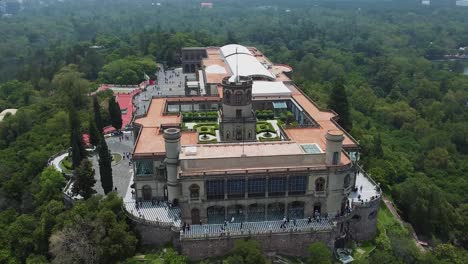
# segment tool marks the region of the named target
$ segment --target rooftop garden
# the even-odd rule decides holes
[[[182,118],[183,122],[216,122],[218,119],[218,112],[216,111],[209,111],[205,112],[182,112]]]
[[[199,143],[217,143],[218,141],[216,130],[219,130],[219,125],[216,123],[200,123],[193,126],[193,127],[198,133],[198,139]]]

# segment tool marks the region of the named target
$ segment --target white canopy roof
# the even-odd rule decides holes
[[[257,77],[264,78],[270,80],[275,80],[275,75],[270,72],[261,62],[257,60],[253,54],[245,47],[240,45],[235,44],[232,44],[221,47],[221,52],[225,59],[234,77],[235,75],[244,76]],[[237,73],[237,69],[240,71]]]
[[[226,45],[220,48],[222,55],[226,58],[236,53],[240,53],[252,55],[250,51],[244,46],[236,44],[228,44],[230,45]]]
[[[253,81],[252,92],[252,96],[255,97],[277,96],[289,96],[292,94],[291,93],[290,89],[286,87],[286,85],[282,82],[257,81]]]

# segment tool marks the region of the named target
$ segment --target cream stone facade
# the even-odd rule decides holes
[[[133,174],[135,193],[132,202],[127,202],[127,208],[133,212],[135,202],[137,212],[142,206],[149,205],[142,214],[146,221],[160,222],[167,216],[160,214],[175,209],[176,217],[169,216],[168,224],[181,231],[180,242],[207,236],[226,239],[218,234],[230,223],[230,236],[245,236],[244,225],[258,232],[285,232],[282,222],[293,223],[297,232],[318,230],[331,233],[325,237],[343,238],[363,240],[372,238],[376,231],[376,215],[379,207],[380,189],[358,165],[359,149],[357,142],[335,122],[336,113],[321,109],[296,87],[286,74],[277,69],[291,69],[285,66],[276,67],[255,48],[248,48],[237,45],[228,45],[222,48],[208,47],[205,52],[200,48],[196,48],[202,66],[229,69],[223,76],[221,71],[205,72],[206,80],[218,80],[218,96],[207,97],[203,96],[172,98],[153,98],[146,115],[135,120],[137,135],[133,158]],[[188,102],[192,109],[207,109],[207,103],[211,103],[210,109],[218,109],[216,121],[208,118],[214,112],[184,112],[180,110]],[[260,82],[261,93],[255,95],[255,82]],[[168,207],[164,211],[159,206],[161,201]],[[185,228],[188,224],[193,226],[190,231]],[[188,121],[187,116],[199,118]],[[314,227],[311,219],[317,223]],[[272,90],[268,91],[270,82]]]

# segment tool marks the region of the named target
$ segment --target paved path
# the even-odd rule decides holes
[[[61,172],[63,172],[63,171],[59,164],[61,164],[59,163],[69,155],[68,153],[69,152],[65,153],[56,157],[56,158],[51,161],[53,162],[51,162],[55,169]]]
[[[400,224],[403,227],[405,227],[404,223],[405,223],[401,218],[396,209],[393,203],[384,196],[383,195],[383,200],[386,206],[389,210],[391,213]],[[426,249],[419,243],[420,241],[418,238],[416,233],[412,230],[411,230],[411,234],[414,242],[416,246],[422,253],[426,252]],[[412,227],[410,228],[413,229]]]
[[[136,115],[140,115],[145,113],[148,109],[149,104],[152,97],[173,96],[181,95],[185,95],[185,78],[186,74],[182,73],[182,68],[177,68],[173,70],[168,70],[164,71],[163,65],[159,65],[160,69],[156,74],[158,76],[158,80],[155,85],[151,85],[146,88],[146,91],[142,91],[140,94],[135,96],[133,102],[136,107]]]
[[[129,164],[129,160],[125,158],[116,164],[112,166],[113,174],[113,183],[114,187],[117,187],[118,194],[122,197],[125,197],[126,191],[129,185],[131,177],[132,170],[132,166]],[[126,140],[120,141],[118,136],[116,137],[110,137],[106,139],[108,147],[112,153],[118,153],[123,156],[123,152],[132,152],[133,148],[133,136],[129,135],[130,140]],[[95,156],[94,154],[90,159],[93,163],[93,167],[95,170],[95,180],[96,178],[95,190],[100,194],[104,194],[101,184],[100,179],[99,167],[98,162],[98,157],[97,152]]]

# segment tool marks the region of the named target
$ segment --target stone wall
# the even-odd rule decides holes
[[[180,246],[181,252],[192,260],[200,260],[208,257],[217,257],[224,256],[230,253],[234,246],[235,241],[248,238],[253,239],[259,242],[263,252],[267,253],[274,252],[284,255],[295,256],[300,256],[304,257],[308,256],[308,247],[313,243],[317,241],[323,241],[332,251],[336,235],[335,231],[326,231],[324,232],[311,232],[279,234],[273,234],[257,235],[250,237],[239,237],[235,238],[229,237],[221,239],[219,238],[194,239],[184,240],[180,241]]]
[[[359,241],[371,240],[376,236],[377,232],[377,216],[380,205],[381,197],[378,198],[362,205],[358,205],[354,207],[352,214],[353,215],[349,221],[349,230],[350,238]]]
[[[141,238],[142,245],[149,245],[158,247],[164,245],[168,243],[173,243],[175,239],[179,239],[179,232],[175,232],[171,230],[171,227],[165,226],[157,226],[149,224],[137,222],[134,222],[136,226],[136,230],[139,234]]]

